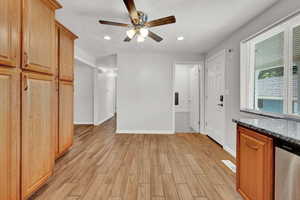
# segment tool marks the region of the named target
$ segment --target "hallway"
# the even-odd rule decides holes
[[[54,174],[47,184],[34,195],[30,200],[144,200],[235,200],[240,198],[235,189],[235,176],[229,169],[225,167],[221,161],[223,159],[234,161],[223,149],[211,141],[208,137],[196,134],[154,135],[131,135],[125,134],[119,135],[113,134],[115,124],[115,120],[113,119],[97,127],[79,127],[75,129],[76,135],[74,145],[72,149],[63,157],[57,161]]]

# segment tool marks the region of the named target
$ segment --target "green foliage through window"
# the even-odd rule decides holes
[[[284,72],[284,68],[282,67],[276,67],[278,68],[273,68],[265,70],[262,70],[259,74],[258,78],[259,80],[268,78],[277,77],[282,77]],[[298,68],[297,66],[293,66],[293,73],[295,76],[298,72]]]

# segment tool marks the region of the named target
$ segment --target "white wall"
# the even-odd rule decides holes
[[[179,105],[175,106],[175,111],[178,112],[189,112],[190,110],[190,87],[190,77],[191,67],[186,65],[176,65],[175,70],[175,82],[174,86],[175,88],[175,92],[178,92],[179,94]]]
[[[118,111],[117,120],[117,132],[122,133],[122,132],[137,133],[174,133],[173,110],[173,91],[174,65],[175,61],[199,61],[203,59],[203,57],[199,55],[175,55],[167,54],[145,53],[141,53],[139,54],[118,54],[118,64],[117,99],[117,107]]]
[[[193,78],[198,71],[198,65],[192,64],[176,64],[175,71],[175,85],[174,83],[175,92],[179,92],[179,105],[175,106],[175,132],[186,132],[199,131],[199,128],[196,127],[192,127],[192,120],[196,120],[198,125],[199,116],[199,112],[195,110],[200,108],[200,104],[199,99],[194,97],[197,95],[197,98],[199,94],[198,92],[197,94],[191,92],[195,85],[193,84],[199,84],[199,82],[195,83]],[[194,108],[193,102],[195,105],[196,101],[199,106]],[[198,115],[197,119],[192,118],[191,116],[195,116]],[[191,109],[195,109],[191,114]],[[193,131],[192,128],[196,128]],[[199,86],[196,88],[199,89]]]
[[[85,51],[77,46],[75,46],[75,50],[74,50],[75,55],[75,59],[90,66],[91,67],[95,67],[96,63],[96,58],[95,58],[92,56],[91,56]],[[75,42],[76,44],[78,40],[76,40]]]
[[[111,54],[113,55],[105,56],[101,57],[96,60],[97,66],[105,66],[107,68],[117,68],[117,54]]]
[[[98,125],[102,123],[113,116],[115,112],[115,104],[116,88],[115,90],[116,76],[115,78],[116,73],[111,73],[116,70],[106,69],[106,73],[98,69],[93,65],[88,62],[89,64],[82,62],[83,59],[77,60],[76,58],[74,70],[75,68],[74,99],[74,124],[91,124]]]
[[[74,69],[75,73],[74,82],[74,123],[77,124],[93,124],[94,119],[93,118],[94,113],[93,112],[93,84],[93,68],[88,65],[81,62],[77,60],[75,60],[75,65]]]
[[[114,116],[115,110],[115,78],[116,78],[113,73],[109,71],[107,72],[101,72],[101,70],[95,70],[94,79],[94,125],[98,125],[109,119]]]
[[[208,57],[214,54],[223,49],[231,49],[234,51],[229,54],[227,62],[226,77],[226,86],[229,92],[229,93],[226,97],[228,102],[226,110],[226,133],[225,148],[233,154],[235,154],[236,150],[236,125],[232,122],[232,118],[259,117],[254,115],[245,114],[240,112],[240,87],[239,89],[240,81],[240,48],[239,50],[240,41],[243,40],[267,26],[286,16],[300,8],[300,0],[281,0],[262,14],[254,19],[250,22],[238,30],[229,38],[224,41],[208,52]]]
[[[175,77],[174,86],[175,90],[174,91],[179,93],[179,105],[175,106],[175,132],[189,132],[190,130],[190,78],[190,73],[191,69],[186,65],[176,65],[175,70]]]

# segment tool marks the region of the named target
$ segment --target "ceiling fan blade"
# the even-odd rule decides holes
[[[168,16],[170,17],[166,17],[159,19],[158,19],[145,23],[145,26],[150,27],[152,27],[164,25],[175,23],[176,23],[176,19],[175,16]]]
[[[99,20],[100,25],[101,24],[107,25],[118,26],[125,27],[129,27],[132,25],[122,23],[107,21],[103,20]]]
[[[129,13],[131,19],[134,24],[138,24],[139,18],[137,10],[135,6],[134,0],[123,0],[124,3]]]
[[[158,42],[160,42],[164,39],[163,38],[156,34],[151,31],[149,31],[148,37],[149,37]]]

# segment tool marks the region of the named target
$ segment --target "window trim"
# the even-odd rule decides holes
[[[293,32],[294,28],[300,26],[300,9],[298,11],[288,16],[279,22],[278,22],[255,34],[247,39],[240,42],[240,57],[241,55],[240,64],[241,64],[240,69],[240,110],[249,113],[280,118],[291,118],[300,119],[300,114],[293,114],[293,89],[292,85],[293,78],[293,74],[291,74],[293,69]],[[283,81],[283,113],[272,113],[256,110],[256,106],[254,105],[254,83],[255,85],[254,76],[254,63],[255,59],[254,55],[253,50],[256,44],[276,35],[282,32],[284,34],[283,65],[284,70]],[[250,98],[251,95],[253,98]],[[299,98],[300,100],[300,93]]]
[[[300,26],[300,15],[292,19],[290,19],[290,24],[288,33],[289,41],[289,49],[288,47],[289,53],[288,58],[289,72],[288,83],[289,85],[293,84],[293,76],[291,76],[291,71],[292,73],[294,63],[293,62],[294,58],[293,60],[293,32],[294,28]],[[289,104],[288,113],[292,116],[300,116],[298,115],[293,113],[293,87],[289,87],[289,89],[288,94],[289,92],[288,99],[288,106]],[[300,93],[299,96],[300,98]]]

